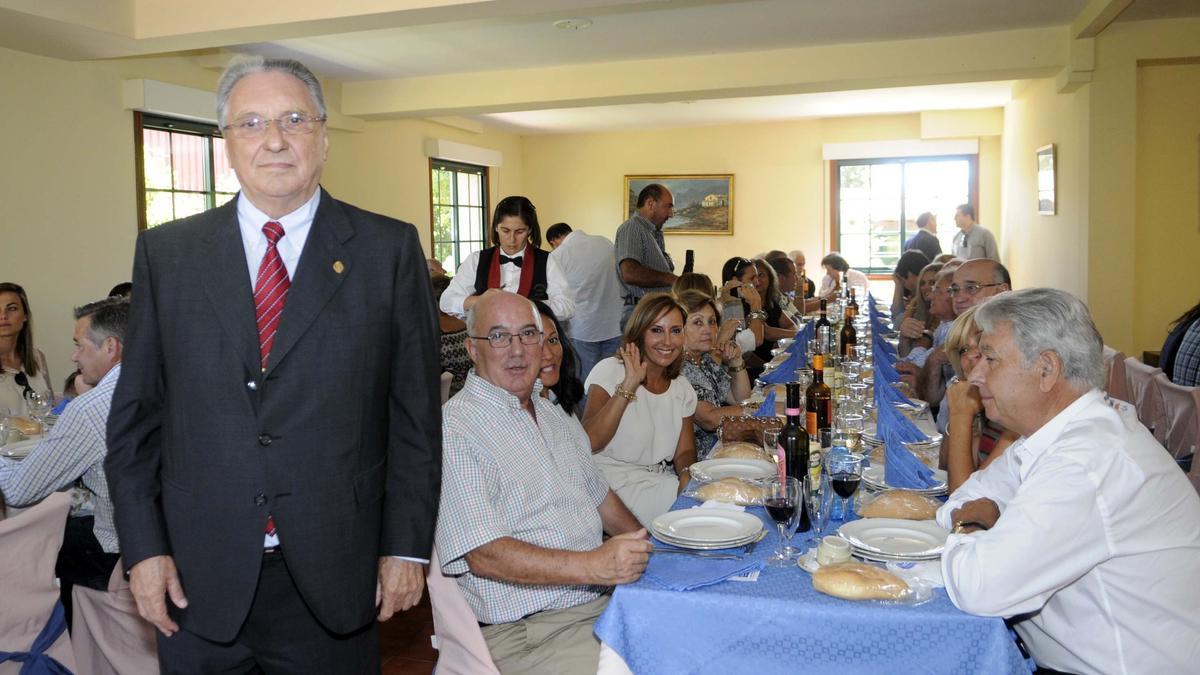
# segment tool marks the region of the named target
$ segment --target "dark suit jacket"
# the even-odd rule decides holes
[[[931,263],[942,251],[940,243],[936,236],[923,229],[919,229],[916,234],[907,241],[903,247],[903,251],[914,249],[918,250],[924,253]]]
[[[109,419],[106,467],[126,569],[153,555],[173,555],[190,605],[176,614],[183,628],[215,641],[233,640],[248,613],[257,583],[266,517],[273,513],[290,572],[307,604],[324,627],[341,634],[372,622],[379,555],[429,558],[440,491],[441,452],[437,322],[426,265],[414,226],[334,201],[324,190],[293,279],[265,374],[261,369],[250,277],[237,222],[236,199],[219,208],[146,231],[138,239],[133,272],[134,290],[123,364]]]

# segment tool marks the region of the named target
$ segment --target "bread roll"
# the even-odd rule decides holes
[[[900,578],[876,566],[858,562],[847,562],[821,566],[813,575],[813,587],[823,593],[844,599],[859,600],[869,599],[892,600],[901,599],[908,589],[907,584]]]
[[[749,483],[741,478],[729,477],[699,487],[696,491],[696,498],[705,501],[717,501],[745,505],[761,504],[763,499],[763,488]]]
[[[771,461],[771,459],[762,448],[761,446],[742,441],[734,441],[720,444],[712,451],[708,457],[710,459],[754,459],[758,460]]]
[[[39,423],[24,417],[14,416],[9,418],[9,426],[19,431],[23,434],[27,436],[37,435],[42,433],[42,428]]]
[[[867,500],[859,507],[859,514],[865,518],[891,518],[917,520],[929,520],[935,518],[939,503],[920,494],[907,490],[890,490]]]

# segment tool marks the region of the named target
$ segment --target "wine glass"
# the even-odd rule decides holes
[[[781,450],[779,443],[780,430],[774,429],[765,429],[763,433],[762,447],[769,457],[775,458],[778,461]]]
[[[783,567],[791,565],[798,552],[789,542],[800,524],[801,516],[806,514],[803,505],[800,481],[793,477],[773,477],[766,481],[764,487],[764,506],[768,514],[776,524],[781,542],[777,550],[766,562],[773,567]]]
[[[13,412],[9,408],[0,407],[0,446],[7,444],[9,432],[9,422]]]
[[[46,425],[46,417],[53,408],[53,396],[48,392],[40,392],[30,389],[25,392],[25,398],[30,418],[41,426],[44,432]]]
[[[843,522],[848,522],[852,517],[850,499],[856,492],[860,484],[864,460],[864,455],[856,453],[830,453],[827,457],[826,468],[833,491],[841,498],[841,513]]]
[[[829,514],[833,493],[829,486],[828,476],[808,474],[804,478],[804,494],[810,527],[806,541],[811,546],[819,542],[823,535],[829,519]]]
[[[795,377],[800,386],[802,397],[806,391],[807,387],[812,383],[813,373],[812,369],[806,366],[795,370]]]

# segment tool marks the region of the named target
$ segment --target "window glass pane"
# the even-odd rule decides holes
[[[240,188],[236,175],[230,166],[225,146],[225,138],[212,138],[213,160],[213,169],[215,180],[215,190],[222,192],[237,192]],[[228,200],[222,200],[218,199],[218,204]]]
[[[200,213],[207,210],[206,195],[193,193],[175,193],[174,197],[175,215],[176,219]]]
[[[146,191],[146,222],[148,227],[152,227],[173,220],[173,201],[171,192]]]
[[[178,190],[205,191],[209,188],[206,178],[207,154],[206,139],[197,135],[173,133],[171,137],[171,146],[174,186]]]
[[[456,237],[454,236],[452,214],[452,208],[445,206],[434,206],[433,214],[434,216],[434,222],[433,237],[434,241],[454,241]]]
[[[473,206],[483,207],[482,194],[482,176],[479,174],[470,174],[469,191],[467,197],[467,203]]]
[[[434,244],[434,257],[441,262],[448,273],[453,274],[457,269],[458,265],[453,253],[454,247],[453,243],[449,242],[442,242]]]
[[[146,188],[170,189],[172,185],[170,132],[151,129],[143,129],[143,169]]]
[[[214,206],[220,206],[226,203],[235,197],[236,195],[232,193],[214,193]]]
[[[460,234],[464,239],[482,241],[484,240],[483,215],[482,207],[469,209],[467,221],[462,227]]]

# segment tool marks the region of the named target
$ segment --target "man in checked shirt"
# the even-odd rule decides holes
[[[105,432],[114,390],[119,376],[129,304],[128,298],[114,297],[87,304],[74,310],[76,320],[72,358],[80,370],[82,380],[93,388],[72,401],[44,439],[20,462],[0,459],[0,491],[8,505],[29,506],[79,481],[94,494],[95,518],[69,518],[56,569],[61,582],[61,593],[69,624],[71,620],[71,587],[76,584],[99,590],[107,589],[109,579],[120,555],[119,543],[113,522],[113,510],[103,465],[107,450]]]

